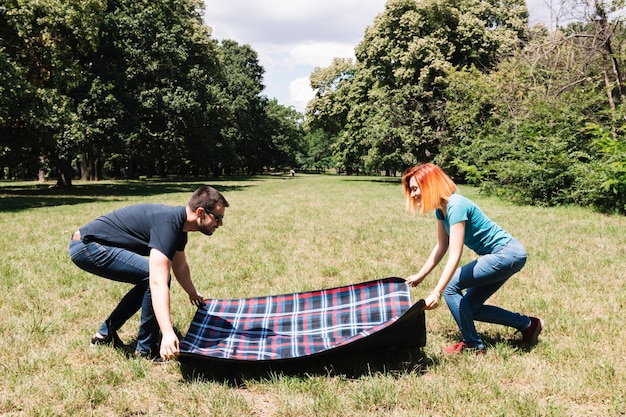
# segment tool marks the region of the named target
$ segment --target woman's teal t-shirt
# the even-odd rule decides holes
[[[442,222],[449,236],[450,233],[450,225],[465,221],[465,237],[464,242],[466,246],[478,254],[481,255],[492,253],[496,248],[504,245],[512,239],[511,235],[486,216],[482,210],[473,202],[464,196],[455,193],[450,196],[446,208],[446,214],[445,219],[442,210],[438,209],[435,212],[437,219]]]

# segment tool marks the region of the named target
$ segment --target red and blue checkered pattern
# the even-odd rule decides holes
[[[242,299],[217,300],[207,299],[204,305],[198,309],[187,333],[181,343],[181,354],[186,355],[248,361],[263,361],[299,358],[338,348],[355,342],[388,327],[412,307],[409,289],[404,279],[392,277],[341,287],[309,292]],[[416,329],[416,346],[421,343]]]

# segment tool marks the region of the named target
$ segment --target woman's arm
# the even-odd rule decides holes
[[[448,249],[449,241],[448,235],[442,222],[438,220],[437,233],[437,243],[431,252],[429,257],[417,274],[408,277],[406,281],[409,285],[414,286],[420,284],[429,273],[436,267],[443,257]]]
[[[441,295],[458,267],[462,254],[464,245],[465,225],[465,221],[457,223],[450,226],[450,230],[448,254],[448,259],[440,278],[431,294],[426,299],[426,309],[432,309],[438,306]]]

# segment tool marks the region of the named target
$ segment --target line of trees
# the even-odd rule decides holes
[[[104,177],[135,178],[141,175],[219,175],[239,172],[254,174],[265,168],[295,165],[303,135],[301,114],[262,95],[263,70],[253,48],[227,40],[219,43],[211,38],[210,29],[201,22],[203,3],[199,0],[66,0],[29,1],[7,0],[0,10],[0,178],[26,178],[56,176],[59,185],[68,186],[77,174],[83,179],[99,179]]]
[[[564,1],[561,10],[570,14],[560,17],[570,23],[551,32],[543,25],[529,28],[525,0],[389,0],[385,10],[366,31],[364,39],[356,48],[356,60],[336,59],[329,67],[316,69],[310,78],[317,95],[307,106],[306,119],[308,129],[318,132],[319,141],[329,143],[329,152],[320,156],[350,172],[386,171],[389,175],[420,161],[435,160],[459,181],[477,184],[490,191],[532,204],[574,204],[592,205],[603,210],[626,213],[626,112],[624,101],[625,28],[622,20],[624,1]]]
[[[571,15],[555,15],[555,30],[541,25],[530,28],[525,0],[389,0],[355,49],[355,60],[336,58],[329,67],[314,69],[310,80],[316,95],[303,115],[263,95],[263,70],[252,47],[227,40],[217,42],[202,21],[202,0],[7,0],[0,7],[0,178],[57,177],[57,185],[70,186],[72,178],[92,179],[176,175],[216,176],[239,173],[254,174],[270,168],[334,169],[348,174],[381,173],[395,175],[411,164],[434,160],[461,182],[476,184],[489,191],[533,204],[581,204],[626,214],[626,110],[624,102],[624,74],[626,29],[623,23],[624,0],[563,0],[561,10]]]

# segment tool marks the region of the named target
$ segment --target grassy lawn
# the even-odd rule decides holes
[[[516,350],[514,329],[479,323],[478,328],[490,347],[484,357],[465,355],[451,358],[443,356],[442,347],[459,340],[458,331],[445,304],[427,314],[428,343],[413,362],[404,360],[355,374],[333,373],[292,374],[270,373],[233,384],[229,381],[185,377],[178,362],[158,365],[144,359],[133,359],[109,347],[89,348],[89,338],[129,287],[84,273],[72,264],[66,251],[70,233],[100,214],[130,204],[152,202],[183,206],[199,182],[140,182],[76,183],[74,191],[60,190],[29,183],[0,183],[0,374],[0,416],[410,416],[417,415],[438,416],[607,416],[626,415],[626,346],[623,322],[626,302],[626,219],[572,207],[541,208],[517,206],[509,202],[479,194],[475,188],[462,187],[462,192],[477,202],[490,217],[524,243],[530,256],[525,267],[492,298],[494,304],[543,318],[547,324],[538,345],[530,351]],[[223,226],[211,237],[190,233],[187,255],[197,287],[205,297],[236,298],[319,289],[390,276],[406,277],[419,269],[435,242],[435,216],[413,217],[406,215],[398,178],[297,175],[293,178],[262,176],[208,182],[222,191],[230,203]],[[195,312],[179,285],[172,284],[172,314],[175,327],[184,334]],[[439,266],[421,286],[412,290],[414,301],[428,295],[442,270]],[[132,344],[138,325],[137,316],[119,331],[124,342]],[[466,249],[464,262],[474,257]]]

